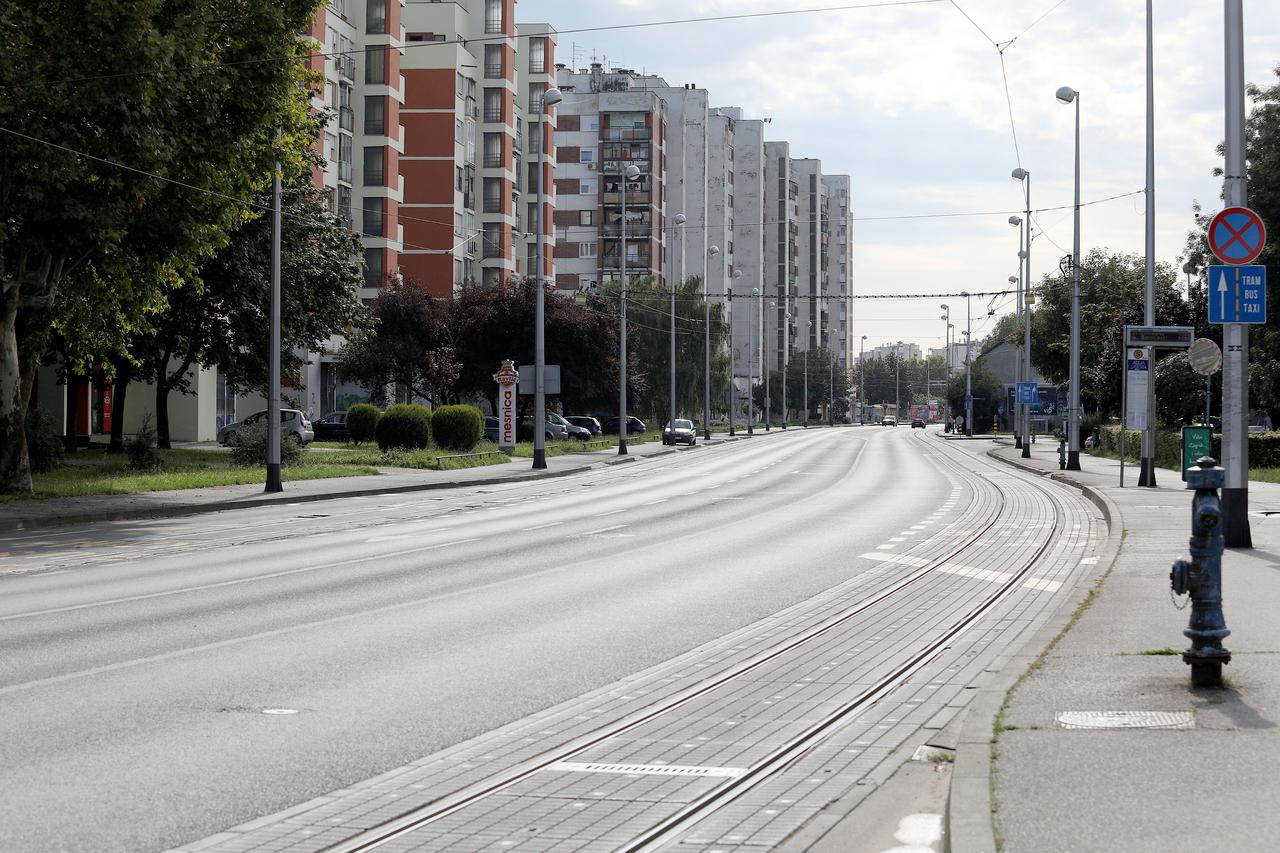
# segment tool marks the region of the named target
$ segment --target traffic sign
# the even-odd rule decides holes
[[[973,406],[973,398],[971,394],[966,394],[965,399],[965,410],[972,410]]]
[[[1266,243],[1266,230],[1261,218],[1251,209],[1240,207],[1230,207],[1220,212],[1212,219],[1208,231],[1209,245],[1214,255],[1226,264],[1250,264],[1259,256]]]
[[[1038,383],[1033,381],[1017,383],[1017,401],[1019,405],[1034,405],[1038,403]]]
[[[1149,383],[1152,351],[1144,347],[1126,347],[1125,408],[1125,427],[1131,429],[1147,429],[1147,398]]]
[[[1160,326],[1124,326],[1124,332],[1125,346],[1143,346],[1165,348],[1186,348],[1191,346],[1194,340],[1194,327]]]
[[[1211,338],[1198,338],[1188,352],[1188,360],[1193,371],[1202,376],[1209,376],[1219,371],[1222,364],[1222,354],[1220,348]]]
[[[1266,267],[1261,265],[1235,265],[1229,266],[1215,265],[1209,267],[1208,284],[1208,306],[1209,322],[1216,324],[1262,324],[1266,322]]]

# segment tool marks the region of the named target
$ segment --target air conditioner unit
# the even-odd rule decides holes
[[[588,170],[593,171],[597,170],[596,169],[596,165],[593,163],[589,163],[587,164],[586,165]]]

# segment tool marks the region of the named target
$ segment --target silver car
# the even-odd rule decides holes
[[[301,410],[287,409],[280,409],[280,417],[282,438],[296,441],[301,444],[307,444],[314,440],[314,432],[310,422]],[[259,411],[241,420],[226,425],[219,429],[216,436],[219,444],[226,446],[233,446],[239,444],[240,430],[246,426],[264,422],[267,416],[267,411]]]
[[[696,445],[696,431],[693,422],[686,419],[675,419],[674,426],[670,423],[664,428],[662,442],[666,444],[674,445],[680,443],[692,446]]]
[[[566,437],[584,441],[592,439],[592,434],[590,430],[572,423],[557,413],[553,412],[547,412],[546,417],[548,424],[552,424],[560,426],[564,428],[566,432]]]

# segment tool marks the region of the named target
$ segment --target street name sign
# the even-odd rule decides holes
[[[1035,405],[1038,401],[1038,385],[1035,381],[1017,383],[1017,401],[1019,405]]]
[[[1262,324],[1266,322],[1266,267],[1262,265],[1213,265],[1208,268],[1208,322],[1216,324]]]
[[[1147,398],[1152,350],[1145,347],[1126,347],[1125,426],[1130,429],[1144,430],[1147,426]]]
[[[1194,327],[1158,326],[1125,326],[1125,347],[1143,346],[1150,347],[1184,349],[1190,347],[1194,341]]]
[[[1226,264],[1250,264],[1259,257],[1266,243],[1266,230],[1261,218],[1251,209],[1240,207],[1229,207],[1220,212],[1212,219],[1208,231],[1209,245],[1214,255]]]

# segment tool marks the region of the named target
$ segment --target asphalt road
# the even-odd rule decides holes
[[[386,771],[657,663],[788,607],[848,579],[849,560],[938,508],[947,497],[947,478],[919,454],[919,434],[871,427],[790,432],[556,479],[458,493],[343,500],[151,522],[131,522],[0,538],[0,706],[0,847],[17,850],[158,850],[190,841]]]

